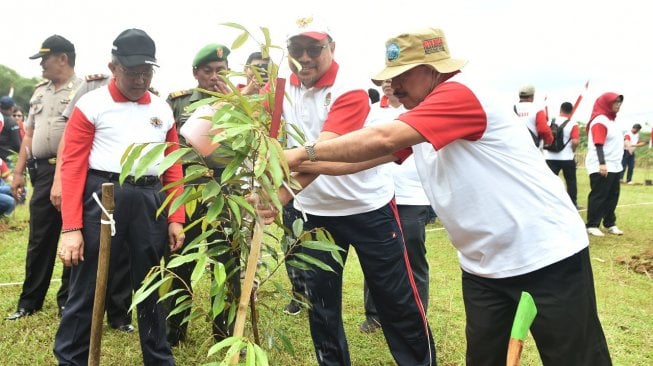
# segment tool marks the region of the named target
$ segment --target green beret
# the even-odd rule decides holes
[[[215,43],[204,46],[194,57],[193,63],[193,67],[196,67],[202,64],[213,61],[227,61],[227,58],[231,51],[226,46]]]

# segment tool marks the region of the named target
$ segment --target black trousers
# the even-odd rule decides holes
[[[60,212],[53,206],[50,200],[50,193],[54,178],[55,166],[44,162],[35,167],[30,169],[30,176],[33,187],[32,197],[30,201],[30,230],[23,288],[17,307],[32,310],[41,310],[49,286],[57,256],[57,249],[62,224]],[[108,323],[115,327],[131,323],[131,314],[127,311],[131,305],[131,297],[132,293],[128,267],[121,269],[108,282],[106,307]],[[61,282],[57,295],[57,302],[59,309],[65,305],[68,295],[70,272],[70,267],[63,267]],[[126,253],[123,253],[122,261],[127,261]]]
[[[345,263],[350,245],[355,248],[367,283],[377,308],[383,332],[395,362],[399,365],[436,365],[435,347],[432,335],[418,299],[417,291],[409,267],[395,206],[390,203],[376,210],[361,214],[333,217],[309,215],[304,229],[324,228],[332,234],[335,241],[344,251],[340,252]],[[342,277],[343,267],[335,261],[330,253],[301,246],[301,252],[324,262],[332,268],[334,272],[315,268],[300,271],[305,281],[311,307],[309,311],[309,322],[317,360],[320,365],[350,365],[350,357],[342,317]]]
[[[294,298],[298,298],[302,301],[306,300],[308,295],[301,271],[297,268],[286,264],[285,266],[288,277],[291,284],[293,295]],[[292,200],[284,206],[282,213],[283,225],[291,229],[294,221],[302,217],[301,212],[295,209],[293,205],[293,201]],[[299,246],[294,246],[296,247],[289,248],[287,253],[283,253],[287,256],[285,261],[292,260],[296,260],[295,253],[299,252]],[[295,240],[295,238],[291,238],[290,240]]]
[[[120,260],[121,252],[127,251],[131,284],[134,290],[138,289],[149,270],[154,266],[158,265],[168,244],[168,230],[167,215],[156,216],[157,210],[165,199],[160,182],[150,186],[136,186],[126,183],[121,187],[114,181],[115,210],[113,216],[116,223],[116,234],[111,241],[109,279],[113,276],[121,264]],[[83,213],[84,261],[71,268],[70,293],[55,339],[54,352],[60,365],[86,365],[88,359],[92,312],[97,271],[100,235],[101,209],[92,197],[94,191],[101,197],[101,187],[108,179],[92,174],[88,174],[83,202]],[[166,324],[164,307],[158,301],[158,294],[156,290],[137,306],[137,313],[139,335],[144,365],[174,365],[174,359],[166,338]]]
[[[30,169],[30,176],[33,188],[30,204],[29,236],[25,268],[25,277],[21,294],[18,303],[18,307],[34,311],[41,309],[50,284],[57,255],[58,243],[62,224],[60,212],[53,206],[50,200],[50,193],[54,179],[55,165],[44,163],[35,168]],[[57,294],[57,302],[59,307],[64,306],[68,295],[68,287],[69,269],[64,268],[62,275],[62,282]]]
[[[624,153],[622,159],[622,165],[623,169],[620,175],[620,179],[623,179],[624,175],[627,169],[626,180],[628,182],[632,182],[632,179],[634,171],[636,159],[634,154],[636,153],[630,154],[628,150],[624,150]]]
[[[429,265],[426,257],[425,236],[425,227],[429,218],[431,206],[425,205],[397,205],[403,235],[411,269],[425,314],[428,308],[429,294]],[[364,282],[364,304],[366,317],[371,317],[378,320],[378,313],[366,282]]]
[[[554,174],[557,176],[561,170],[566,183],[567,192],[572,201],[573,205],[578,207],[577,202],[577,187],[576,166],[576,162],[573,160],[546,160],[547,164]]]
[[[537,308],[537,315],[530,329],[536,344],[544,366],[603,366],[612,365],[605,337],[597,313],[593,276],[589,256],[589,248],[585,249],[563,260],[528,274],[506,278],[496,279],[484,278],[462,271],[462,287],[467,321],[466,328],[467,347],[466,364],[470,366],[502,366],[506,364],[506,355],[513,321],[522,290],[528,292],[532,295]]]
[[[209,251],[218,254],[212,255],[213,259],[225,265],[225,270],[228,277],[224,289],[226,293],[226,302],[232,302],[239,299],[241,286],[239,265],[240,257],[240,248],[232,248],[230,238],[220,231],[209,235],[206,239],[208,243],[214,243],[209,246]],[[178,277],[173,280],[170,290],[184,289],[166,300],[166,310],[169,314],[177,305],[178,300],[183,296],[191,295],[188,290],[192,292],[191,277],[197,262],[193,261],[171,269],[173,273]],[[186,338],[188,320],[184,321],[190,314],[191,308],[189,307],[180,312],[169,316],[167,320],[168,330],[167,339],[173,345]],[[220,313],[214,315],[212,328],[214,338],[217,342],[233,335],[233,323],[229,324],[228,319],[228,307]],[[204,231],[199,224],[186,231],[184,244],[178,253],[183,253],[187,246]],[[187,223],[189,224],[199,219],[206,214],[208,208],[204,205],[198,204],[197,208],[191,215]],[[193,301],[189,298],[181,302],[189,304]],[[166,260],[170,259],[171,254],[168,250]],[[223,296],[225,293],[219,293],[218,296]]]
[[[602,222],[604,227],[608,228],[616,224],[616,216],[615,212],[618,202],[620,194],[620,180],[619,173],[608,173],[607,177],[603,177],[598,173],[592,173],[590,176],[590,185],[591,189],[588,195],[587,220],[586,227],[599,227]]]

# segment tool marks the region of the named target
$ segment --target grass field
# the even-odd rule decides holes
[[[621,257],[629,257],[653,250],[653,186],[638,185],[628,186],[623,185],[617,214],[619,227],[626,232],[624,236],[591,237],[590,253],[594,271],[599,312],[615,366],[653,365],[653,282],[650,274],[637,273],[617,260]],[[439,224],[428,226],[427,247],[431,270],[430,295],[428,316],[437,347],[438,365],[463,365],[465,352],[464,317],[460,286],[460,274],[455,251],[448,241],[446,233]],[[315,365],[315,359],[305,311],[294,317],[283,314],[282,310],[287,301],[287,295],[279,294],[271,283],[262,284],[259,292],[257,306],[263,346],[269,350],[270,363],[274,365]],[[55,297],[59,283],[55,279],[51,286],[42,312],[15,322],[0,320],[0,365],[51,365],[56,363],[51,350],[58,322]],[[358,331],[358,325],[363,319],[362,276],[355,253],[351,251],[345,270],[345,287],[343,297],[344,320],[353,365],[394,365],[381,332],[366,335]],[[14,312],[24,276],[24,262],[27,238],[27,207],[21,205],[13,217],[0,223],[0,259],[3,269],[0,273],[0,309],[4,315]],[[140,365],[141,361],[138,335],[121,333],[105,327],[102,348],[102,365]],[[191,323],[189,341],[173,350],[178,365],[198,365],[211,361],[206,355],[211,342],[208,322],[201,318]],[[522,359],[522,365],[541,365],[533,341],[528,338]],[[589,183],[584,171],[579,169],[579,204],[585,206]],[[635,172],[635,183],[653,178],[650,170],[640,169]],[[295,352],[289,353],[282,350],[279,334],[286,334]],[[206,284],[200,291],[198,305],[207,306]],[[275,274],[275,279],[289,287],[283,270]],[[61,265],[57,263],[54,279],[60,275]]]

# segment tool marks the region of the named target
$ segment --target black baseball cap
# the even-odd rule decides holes
[[[31,59],[35,59],[43,57],[53,53],[75,52],[75,47],[70,41],[63,37],[55,34],[49,37],[43,42],[39,52],[28,58]]]
[[[150,38],[148,34],[142,30],[138,29],[127,29],[118,35],[118,37],[113,41],[112,54],[116,56],[121,64],[126,67],[132,67],[147,64],[157,66],[155,55],[156,49],[154,41]]]

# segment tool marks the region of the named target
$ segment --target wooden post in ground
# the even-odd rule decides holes
[[[262,238],[263,229],[260,221],[257,217],[254,227],[254,231],[250,248],[244,280],[242,284],[241,292],[234,327],[234,337],[239,337],[243,335],[245,322],[247,315],[247,311],[257,268]],[[236,352],[232,357],[229,364],[236,365],[239,361],[240,353]]]
[[[97,275],[94,301],[92,318],[90,344],[88,363],[91,366],[98,366],[100,363],[101,343],[106,293],[109,265],[111,237],[111,224],[107,222],[111,219],[102,211],[101,217],[102,221],[101,228]],[[102,204],[108,213],[112,215],[114,208],[114,183],[102,183]]]

